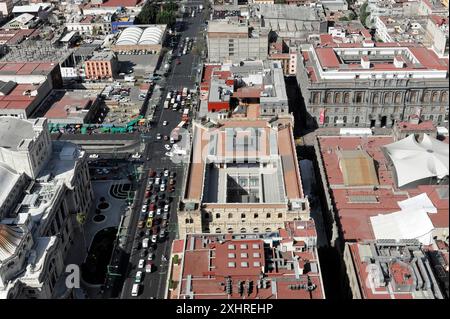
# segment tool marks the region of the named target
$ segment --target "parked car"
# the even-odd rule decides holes
[[[157,235],[153,235],[151,238],[151,242],[153,243],[156,243],[157,239]]]
[[[169,212],[170,206],[166,204],[164,207],[164,212]]]
[[[166,189],[165,184],[161,184],[160,188],[160,192],[164,192]]]
[[[147,254],[147,250],[145,249],[144,249],[140,251],[140,255],[139,255],[141,258],[145,258]]]
[[[138,268],[144,268],[145,264],[145,259],[140,259],[138,263]]]
[[[143,249],[148,248],[149,240],[149,238],[144,238],[142,242],[142,247],[145,248]]]
[[[168,177],[169,175],[169,170],[168,169],[164,169],[164,177]]]

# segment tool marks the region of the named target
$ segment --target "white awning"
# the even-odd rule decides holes
[[[426,193],[422,193],[422,194],[412,197],[402,201],[399,201],[398,204],[401,209],[401,210],[422,209],[426,212],[429,213],[437,213],[437,208],[435,207],[430,199]]]
[[[397,184],[399,187],[419,180],[432,177],[443,178],[449,174],[449,149],[447,144],[430,137],[425,134],[422,141],[418,143],[413,134],[402,140],[383,146],[395,167],[397,179]]]
[[[425,245],[430,245],[432,242],[432,232],[434,228],[432,223],[427,213],[420,209],[418,210],[404,210],[388,214],[370,217],[372,228],[376,239],[393,239],[397,240],[406,239],[416,239]]]

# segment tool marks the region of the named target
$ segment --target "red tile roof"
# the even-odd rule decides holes
[[[375,239],[370,222],[370,217],[380,214],[392,213],[400,210],[397,202],[420,194],[425,192],[438,210],[438,214],[428,214],[434,226],[438,228],[446,228],[449,224],[449,205],[447,200],[441,200],[436,190],[442,186],[432,185],[422,185],[415,188],[400,191],[395,186],[393,174],[380,147],[394,142],[393,137],[387,136],[367,137],[323,136],[318,138],[325,171],[333,200],[337,211],[345,240],[352,240]],[[377,189],[343,187],[343,178],[338,159],[337,150],[355,150],[359,147],[363,148],[378,164],[377,172],[380,184]],[[378,201],[373,203],[359,203],[351,202],[350,196],[375,196]]]
[[[339,68],[340,64],[339,60],[335,52],[332,48],[316,48],[316,52],[319,59],[320,63],[323,68]]]

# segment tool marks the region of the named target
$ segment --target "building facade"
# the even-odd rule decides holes
[[[265,29],[253,29],[245,24],[236,24],[230,21],[211,21],[208,25],[207,39],[208,53],[208,58],[209,62],[219,62],[230,61],[234,63],[249,59],[258,60],[263,60],[267,58],[268,52],[268,39],[269,31]]]
[[[91,59],[85,62],[85,75],[87,79],[107,79],[114,78],[117,74],[118,67],[118,63],[117,58],[113,52],[109,51],[105,52],[99,52],[95,53]]]
[[[438,125],[442,125],[448,122],[448,60],[439,58],[433,51],[416,44],[401,46],[395,43],[374,44],[371,40],[343,46],[332,44],[321,47],[308,46],[299,56],[297,77],[303,96],[307,114],[307,125],[323,127],[334,126],[390,127],[397,121],[407,120],[415,114]]]
[[[180,209],[178,213],[179,236],[191,233],[259,233],[270,232],[283,227],[285,221],[309,219],[309,202],[303,193],[292,132],[291,124],[282,124],[272,127],[264,120],[222,120],[220,128],[207,129],[198,123],[194,123],[192,158],[188,173],[184,182],[184,196],[180,203]]]
[[[0,159],[0,174],[2,174],[2,166],[9,169],[7,180],[1,180],[0,213],[0,264],[0,299],[9,298],[34,298],[45,299],[57,297],[54,290],[56,282],[64,273],[64,261],[74,240],[74,231],[77,226],[76,213],[86,213],[90,210],[93,195],[85,153],[73,143],[57,142],[36,143],[42,148],[44,166],[35,169],[34,176],[14,178],[14,176],[25,176],[29,168],[16,165],[16,169],[10,168],[11,160]],[[12,120],[15,128],[20,127],[23,136],[34,136],[34,145],[37,141],[46,140],[48,133],[47,121],[39,118],[36,123],[11,117],[1,117],[0,122],[0,140],[8,142],[8,145],[2,145],[1,149],[24,143],[24,139],[18,139],[8,133]],[[33,158],[30,150],[28,158]],[[23,125],[26,121],[30,125]]]

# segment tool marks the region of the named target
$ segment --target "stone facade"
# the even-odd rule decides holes
[[[448,108],[449,92],[448,79],[360,79],[313,82],[308,79],[308,72],[303,62],[303,58],[299,56],[297,79],[302,92],[308,116],[308,126],[331,127],[335,126],[380,127],[392,127],[395,121],[407,121],[411,115],[418,114],[424,120],[430,120],[438,126],[448,122]],[[321,114],[324,122],[320,123]]]

